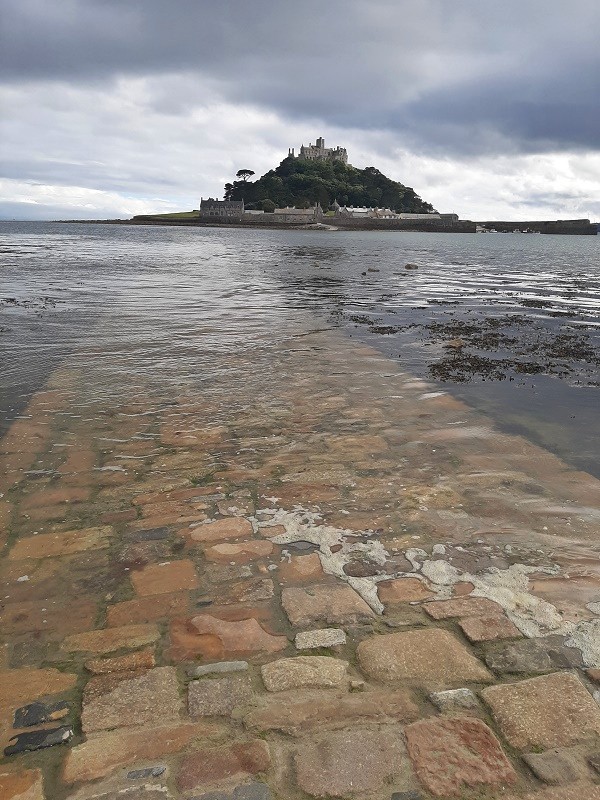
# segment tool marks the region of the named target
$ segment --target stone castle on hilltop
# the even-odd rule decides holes
[[[312,160],[340,161],[345,164],[349,163],[346,149],[342,147],[330,148],[325,148],[325,142],[323,137],[318,137],[315,145],[311,144],[307,146],[301,145],[299,155],[295,156],[294,148],[288,149],[288,157],[297,157]]]

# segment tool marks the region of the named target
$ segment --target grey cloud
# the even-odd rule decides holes
[[[202,100],[208,85],[226,101],[256,104],[293,120],[312,118],[333,126],[367,130],[386,129],[405,139],[415,151],[440,154],[544,151],[577,148],[600,149],[598,98],[600,67],[596,36],[600,26],[600,4],[595,0],[551,0],[507,0],[501,4],[469,0],[454,4],[443,0],[336,0],[278,4],[261,0],[180,0],[168,4],[161,0],[64,0],[56,4],[41,0],[5,0],[1,66],[7,82],[58,80],[70,83],[109,83],[120,76],[173,76],[171,93],[157,92],[152,101],[159,112],[176,116]],[[177,77],[197,75],[199,91],[190,94],[188,80],[178,92]]]

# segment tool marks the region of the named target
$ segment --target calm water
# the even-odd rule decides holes
[[[494,235],[297,231],[255,231],[31,223],[0,223],[0,409],[4,426],[20,411],[27,397],[65,358],[86,368],[96,393],[107,401],[142,392],[209,385],[215,370],[232,369],[231,361],[318,327],[337,327],[372,344],[407,369],[429,378],[431,367],[449,354],[444,345],[454,334],[435,327],[466,323],[492,330],[496,319],[508,337],[486,354],[511,362],[525,341],[530,343],[543,370],[539,375],[504,369],[504,380],[491,380],[484,374],[462,375],[462,383],[444,382],[441,386],[493,415],[499,425],[524,433],[582,468],[600,475],[599,369],[593,357],[600,346],[600,238],[521,235]],[[587,350],[579,352],[553,347],[566,336],[570,342],[584,337]],[[545,374],[558,365],[562,378]],[[419,269],[405,270],[406,263],[414,263]]]

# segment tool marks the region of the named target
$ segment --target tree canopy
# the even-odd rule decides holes
[[[245,204],[260,207],[263,200],[270,200],[278,207],[292,206],[301,207],[318,203],[326,210],[336,199],[340,205],[388,207],[397,212],[414,213],[426,213],[433,210],[433,206],[420,198],[413,189],[390,179],[373,166],[361,170],[337,161],[314,161],[288,156],[275,169],[268,172],[256,181],[238,180],[225,185],[225,200],[244,200]]]

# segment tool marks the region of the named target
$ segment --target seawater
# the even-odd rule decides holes
[[[526,315],[526,324],[542,331],[581,330],[598,347],[600,334],[600,239],[595,237],[318,231],[250,231],[234,229],[0,222],[0,424],[4,430],[19,413],[31,392],[43,385],[48,373],[67,359],[85,369],[90,391],[107,403],[152,392],[166,395],[193,386],[209,389],[217,371],[234,370],[239,362],[289,339],[292,344],[310,330],[331,327],[368,342],[411,373],[431,380],[430,367],[442,354],[439,344],[421,336],[423,326],[450,319],[474,322],[509,314]],[[515,380],[495,381],[476,376],[467,383],[442,382],[439,386],[491,415],[498,426],[524,434],[580,468],[600,476],[599,377],[589,363],[584,373],[575,368],[568,376],[522,375]],[[408,262],[418,269],[405,270]]]

